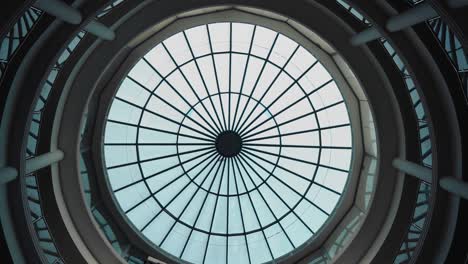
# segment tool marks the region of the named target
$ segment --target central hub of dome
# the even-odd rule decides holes
[[[241,150],[242,146],[242,140],[239,134],[233,131],[226,131],[219,134],[215,142],[216,148],[219,154],[225,157],[233,157],[239,154]]]

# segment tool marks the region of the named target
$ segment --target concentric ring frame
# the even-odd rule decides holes
[[[313,32],[296,22],[288,18],[272,12],[240,6],[216,6],[218,7],[203,8],[173,16],[148,29],[127,45],[132,51],[105,89],[100,99],[97,123],[105,123],[110,107],[110,103],[124,78],[137,62],[150,50],[159,43],[171,36],[186,29],[201,25],[219,22],[237,22],[258,25],[278,32],[292,39],[306,49],[322,63],[337,84],[344,99],[348,111],[352,132],[352,159],[348,179],[342,195],[334,211],[315,235],[308,241],[291,252],[274,260],[277,261],[289,260],[293,255],[296,260],[304,258],[313,259],[314,252],[323,251],[334,251],[333,246],[343,242],[338,242],[340,234],[349,230],[351,225],[354,233],[363,221],[372,201],[373,193],[377,181],[375,173],[378,167],[376,134],[371,111],[365,95],[357,79],[347,65],[343,58],[325,41]],[[175,261],[184,261],[171,255],[160,249],[146,238],[127,220],[114,197],[110,185],[104,163],[104,148],[102,143],[104,138],[105,125],[98,125],[94,133],[93,150],[98,172],[103,173],[104,179],[99,179],[99,188],[106,198],[110,198],[111,202],[106,203],[113,215],[119,218],[119,223],[125,223],[123,229],[129,237],[131,241],[140,245],[145,244],[150,245],[155,257],[161,254]],[[346,244],[352,239],[346,237]],[[334,258],[339,255],[329,254]]]

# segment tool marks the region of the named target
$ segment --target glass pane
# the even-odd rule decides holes
[[[122,82],[112,104],[106,125],[104,150],[108,179],[117,201],[129,221],[160,249],[184,260],[197,263],[260,263],[272,260],[290,252],[313,238],[333,212],[347,183],[353,148],[351,129],[347,108],[340,90],[325,67],[307,50],[288,37],[265,27],[241,23],[222,22],[194,27],[175,34],[156,46],[137,63]]]

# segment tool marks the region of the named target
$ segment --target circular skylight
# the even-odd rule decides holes
[[[308,50],[284,35],[261,26],[242,23],[215,23],[193,27],[178,33],[161,42],[138,61],[122,82],[114,98],[106,121],[104,143],[105,162],[109,184],[117,203],[129,222],[159,249],[183,260],[195,263],[259,263],[273,260],[292,251],[313,238],[336,208],[348,179],[353,150],[350,122],[345,102],[333,78],[324,67]]]

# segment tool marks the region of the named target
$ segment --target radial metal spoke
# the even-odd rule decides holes
[[[228,99],[228,125],[227,129],[230,130],[231,128],[231,102],[232,76],[232,23],[230,23],[230,28],[229,51],[229,76]],[[227,259],[226,262],[227,264]]]
[[[252,152],[246,150],[246,154],[247,153],[265,162],[283,170],[302,179],[312,183],[315,183],[315,178],[314,178],[310,179],[289,169],[286,168],[278,164],[276,164],[272,162],[267,159],[261,157],[257,155]],[[315,175],[313,176],[315,177]]]
[[[237,176],[235,172],[236,171],[234,165],[232,165],[233,169],[233,175],[235,183],[237,198],[238,203],[239,207],[240,215],[241,219],[242,227],[243,232],[246,233],[245,224],[242,207],[242,204],[240,200],[239,190],[237,180]],[[246,235],[244,235],[244,238],[246,246],[249,263],[251,263],[251,261],[250,252]],[[234,158],[234,160],[237,164],[236,159],[236,158]]]
[[[290,238],[288,234],[284,228],[280,221],[272,209],[270,205],[265,198],[262,192],[258,188],[258,192],[260,196],[271,213],[285,235],[289,242],[292,246],[293,248],[297,248],[296,247]],[[242,163],[242,161],[239,162],[250,179],[251,178],[250,174],[247,173],[247,171]],[[259,173],[251,167],[252,171],[259,177],[260,177]],[[295,216],[299,219],[300,219],[297,215]],[[253,182],[252,178],[251,181]],[[269,186],[268,183],[267,186]]]
[[[167,213],[167,208],[182,192],[190,183],[189,181],[189,183],[171,199],[165,206],[161,207],[161,210],[152,217],[140,230],[140,232],[142,232],[163,212],[165,212],[172,216],[173,215],[168,212]],[[175,219],[174,223],[169,231],[169,233],[168,231],[159,245],[160,248],[164,241],[167,237],[176,224],[177,223],[180,221],[180,216]],[[204,170],[208,167],[209,163],[208,164],[208,165],[203,168],[202,171]],[[154,198],[154,194],[153,194],[149,196]],[[198,177],[199,173],[197,176]]]
[[[214,207],[212,216],[211,218],[209,231],[208,238],[206,243],[204,255],[202,263],[205,263],[207,252],[212,231],[213,227],[214,220],[216,213],[217,205],[219,200],[219,196],[222,184],[224,177],[221,177],[220,182],[218,188],[217,194]],[[223,162],[223,168],[221,174],[222,175],[224,175],[224,173],[226,165],[226,161],[224,159]]]
[[[207,191],[206,194],[202,203],[199,209],[193,225],[194,228],[196,225],[197,225],[199,217],[200,217],[201,213],[202,212],[209,194]],[[208,189],[209,190],[211,189],[217,177],[218,173],[220,169],[224,163],[225,162],[225,158],[221,157],[222,160],[218,162],[218,166]],[[194,230],[195,229],[193,228],[192,228],[181,252],[179,256],[180,259],[182,257],[187,245]]]
[[[280,70],[276,75],[275,77],[268,87],[265,91],[252,109],[242,123],[240,122],[241,121],[245,111],[245,107],[239,119],[239,125],[240,126],[236,127],[236,131],[240,133],[243,129],[243,127],[250,117],[255,111],[257,108],[259,104],[265,97],[271,89],[280,76],[282,72],[286,73],[286,68],[289,64],[296,53],[299,49],[300,45],[297,45],[292,54],[291,54],[286,62]],[[290,87],[287,87],[285,91],[289,90],[292,86],[294,86],[295,82],[293,82]],[[265,108],[266,109],[268,109],[271,105],[271,104]],[[278,98],[279,98],[284,95],[282,93]]]
[[[312,115],[313,115],[325,110],[340,104],[344,102],[342,101],[335,103],[317,110],[312,111],[299,116],[271,127],[258,131],[254,134],[252,135],[255,135],[268,131],[272,129],[277,128],[282,126],[296,121],[309,116]],[[253,134],[247,134],[254,130],[250,130],[242,135],[242,137],[248,138]]]
[[[133,103],[121,98],[117,97],[115,97],[115,99],[126,103],[142,110],[143,111],[147,112],[161,118],[166,120],[170,122],[186,128],[188,129],[196,132],[207,137],[208,138],[215,140],[215,136],[207,134],[197,129],[191,127],[167,117],[145,108]]]
[[[200,58],[212,55],[213,54],[209,54],[196,58],[195,56],[191,45],[185,32],[183,30],[183,34],[190,51],[192,57],[196,67],[199,75],[201,79],[206,92],[209,99],[214,112],[217,118],[219,125],[215,125],[217,126],[221,132],[222,128],[222,122],[219,116],[213,101],[210,94],[209,90],[199,65],[197,61]]]
[[[142,179],[136,181],[119,188],[114,190],[114,193],[116,193],[122,190],[139,183],[147,180],[154,177],[162,174],[173,169],[183,165],[187,163],[200,158],[211,153],[212,155],[214,151],[208,151],[200,155],[189,159],[179,164],[174,165],[161,171],[150,175],[146,177],[142,177]],[[215,155],[217,153],[215,152],[214,152]]]
[[[141,125],[138,125],[130,123],[120,121],[109,119],[106,120],[109,122],[119,124],[132,127],[141,128],[153,131],[158,132],[175,135],[182,137],[185,137],[195,139],[202,141],[206,141],[214,143],[215,142],[213,139],[209,139],[195,136],[166,130],[162,129],[159,129]]]
[[[212,147],[207,147],[205,148],[204,148],[188,151],[171,154],[157,157],[146,159],[138,160],[138,161],[121,164],[113,166],[107,167],[107,170],[124,167],[132,165],[140,164],[152,161],[164,159],[172,157],[183,156],[185,155],[203,151],[211,149],[214,150],[214,148]]]
[[[260,117],[260,115],[256,117],[253,121],[248,124],[243,131],[239,132],[241,135],[247,134],[252,131],[261,126],[267,122],[283,113],[303,100],[308,98],[313,94],[317,92],[324,87],[333,82],[333,79],[331,79],[326,82],[310,92],[306,94],[294,102],[284,108],[278,112],[264,120],[259,124],[252,128],[248,130],[246,129],[248,128],[257,120],[255,119]]]
[[[293,79],[294,79],[291,75],[287,74],[286,68],[300,47],[301,46],[297,45],[295,50],[294,51],[290,56],[286,62],[282,67],[268,87],[257,102],[257,103],[249,112],[247,116],[242,123],[240,122],[239,121],[239,126],[236,128],[239,133],[242,131],[245,124],[249,119],[250,117],[255,111],[259,104],[265,97],[271,89],[278,79],[282,73],[286,73],[287,75]],[[294,82],[289,86],[291,87],[287,87],[283,93],[289,90],[296,82]],[[271,105],[271,104],[265,108],[266,109],[268,109]],[[282,95],[281,93],[279,97],[283,96]],[[311,66],[314,66],[315,62],[314,64]],[[307,73],[306,71],[304,74]]]
[[[254,160],[247,155],[241,153],[240,157],[247,163],[247,162],[244,158],[244,157],[250,160],[251,161],[263,170],[270,174],[276,179],[289,189],[301,197],[312,205],[321,211],[328,216],[331,215],[323,209],[317,205],[312,201],[306,197],[290,186],[280,178],[271,172],[270,172],[265,168],[259,164]],[[310,187],[309,185],[309,187],[308,190]]]
[[[264,154],[271,155],[276,157],[283,158],[300,162],[307,164],[308,164],[334,170],[347,173],[350,171],[322,164],[304,160],[302,159],[296,158],[282,154],[278,154],[265,151],[255,148],[245,147],[247,149],[252,151],[259,152]]]
[[[104,143],[105,146],[214,146],[214,144],[212,143],[176,143],[178,142],[170,143],[141,143],[135,142],[137,143]]]
[[[159,246],[160,247],[162,246],[166,239],[173,229],[175,227],[176,223],[180,221],[180,219],[185,211],[188,207],[190,203],[194,198],[198,192],[201,188],[197,188],[193,194],[192,194],[190,199],[188,203],[187,203],[177,217],[177,221],[174,221],[173,225],[170,228],[160,243]],[[203,184],[206,180],[210,174],[215,168],[217,163],[221,160],[222,157],[218,155],[218,156],[213,159],[212,161],[214,161],[212,164],[211,168],[209,169],[200,185],[204,185]],[[177,193],[174,197],[164,208],[167,208],[179,194],[189,186],[192,182],[190,180],[183,188],[182,190]],[[209,164],[203,168],[197,175],[197,176],[192,179],[194,180],[211,164],[207,163]]]
[[[226,249],[225,247],[226,253],[226,263],[228,263],[228,255],[229,249],[228,251],[229,232],[229,202],[230,196],[229,198],[230,190],[230,171],[231,167],[232,159],[228,159],[227,162],[227,188],[226,207]],[[231,25],[232,27],[232,22]]]
[[[262,137],[256,138],[250,138],[252,137],[259,134],[258,132],[253,134],[251,134],[245,137],[243,137],[243,142],[249,142],[274,138],[283,137],[294,135],[302,134],[306,133],[317,132],[325,130],[338,128],[350,126],[350,123],[345,123],[347,124],[343,124],[326,127],[311,129],[303,130],[287,133],[269,136]],[[277,126],[273,127],[277,129]]]
[[[292,145],[282,144],[284,145],[278,144],[265,144],[247,143],[249,144],[244,144],[242,145],[248,146],[252,146],[271,147],[275,147],[294,148],[302,148],[325,149],[352,149],[352,147],[331,146],[317,145]]]
[[[258,224],[260,228],[266,244],[268,248],[271,258],[272,259],[274,259],[274,255],[273,254],[267,238],[264,231],[264,227],[263,229],[262,226],[260,219],[256,210],[249,191],[248,193],[247,191],[247,195],[250,202],[256,218]],[[246,190],[248,189],[244,179],[238,165],[237,160],[234,161],[236,161],[236,165],[241,179],[244,187]]]
[[[191,83],[188,79],[185,74],[181,69],[172,55],[166,46],[163,41],[162,45],[170,57],[173,62],[177,67],[176,67],[181,74],[185,81],[191,89],[194,95],[195,95],[205,111],[211,119],[214,124],[217,127],[215,128],[194,108],[193,108],[196,112],[204,121],[211,129],[217,133],[220,133],[221,131],[212,117],[206,107],[202,102],[198,94],[193,87]]]
[[[250,95],[249,95],[244,109],[247,108],[252,98],[255,91],[262,76],[270,57],[272,53],[279,36],[279,33],[277,33],[273,42],[270,48],[266,58],[264,60],[263,64],[250,93]],[[241,114],[239,122],[241,121],[242,117],[242,115]],[[260,103],[257,101],[256,105],[258,105]],[[254,109],[256,107],[255,105]]]
[[[248,69],[249,62],[251,57],[252,47],[253,47],[254,37],[256,32],[257,26],[255,25],[253,29],[252,35],[250,41],[249,49],[247,55],[246,63],[244,67],[243,75],[240,87],[239,95],[233,120],[233,124],[231,129],[235,131],[236,129],[236,119],[238,111],[242,93],[244,86],[245,81]]]
[[[154,91],[148,88],[135,79],[128,75],[127,78],[145,90],[150,93],[150,96],[154,96],[162,101],[177,112],[179,112],[182,116],[186,117],[199,126],[210,133],[212,134],[209,135],[196,129],[192,128],[174,120],[168,118],[162,115],[156,113],[146,108],[146,107],[151,97],[148,98],[146,103],[144,107],[140,106],[125,99],[115,96],[115,99],[119,100],[150,113],[154,115],[162,118],[176,124],[197,132],[210,138],[213,138],[217,135],[212,132],[208,130],[204,127],[200,125],[197,121],[188,116],[170,103],[166,100],[162,98],[158,95],[156,95]],[[164,77],[159,83],[156,87],[159,87],[161,83],[165,81],[167,77]],[[143,58],[144,61],[153,68],[147,60]],[[140,121],[141,123],[141,116]]]
[[[192,108],[192,105],[188,101],[166,78],[160,74],[157,70],[147,59],[143,57],[142,59],[159,75],[162,80],[161,82],[166,82],[166,83],[182,100],[185,104],[195,112],[199,116],[203,119],[205,123],[207,122],[204,118],[198,111],[196,108]],[[156,89],[150,93],[157,98],[162,101],[173,109],[178,112],[183,116],[192,121],[200,127],[204,129],[206,131],[214,136],[216,136],[215,129],[215,131],[213,131],[201,124],[196,120],[191,117],[169,102],[160,96],[156,94]]]
[[[104,143],[104,146],[214,146],[214,144],[212,143],[176,143],[178,142],[170,143],[141,143],[135,142],[137,143]]]
[[[184,186],[183,189],[176,193],[176,194],[165,206],[161,207],[161,209],[158,213],[154,215],[152,219],[145,224],[140,230],[140,232],[143,232],[159,215],[163,212],[167,211],[167,207],[187,188],[190,184],[192,182],[190,182]],[[161,247],[163,243],[177,222],[179,222],[180,216],[180,215],[175,219],[174,223],[163,239],[159,245],[159,247]],[[209,163],[201,170],[203,171],[208,167]],[[158,192],[161,190],[158,190],[158,191],[150,195],[152,197]],[[212,161],[216,159],[216,157],[215,156],[212,160]],[[201,172],[200,172],[195,178],[199,176]],[[169,185],[171,184],[167,184],[165,187]]]
[[[206,25],[206,30],[208,35],[208,39],[211,55],[214,73],[218,91],[220,104],[221,108],[224,126],[224,130],[228,130],[228,125],[227,127],[225,113],[223,103],[221,96],[221,92],[219,82],[217,70],[214,53],[213,50],[211,37],[209,27],[210,26]]]
[[[185,172],[179,175],[175,178],[161,187],[157,190],[153,192],[151,192],[149,196],[148,196],[138,203],[125,211],[124,213],[127,214],[156,194],[163,190],[176,181],[185,176],[189,172],[193,170],[202,164],[209,159],[212,158],[213,161],[216,157],[216,153],[212,153],[212,154],[201,161],[202,162],[197,163],[191,168]]]
[[[272,214],[289,241],[293,248],[297,248],[296,247],[290,238],[280,221],[290,213],[285,214],[279,218],[275,215],[269,204],[268,204],[259,188],[258,191],[260,195]],[[293,208],[289,206],[286,202],[268,183],[269,182],[265,182],[266,186],[272,191],[289,210],[291,212],[304,224],[313,235],[314,233],[311,229],[299,216],[294,210],[296,206],[293,207]],[[247,166],[260,178],[260,173],[255,170],[250,164],[246,162]],[[251,178],[250,174],[248,174],[247,170],[244,165],[242,161],[239,157],[239,162],[248,176],[250,178]],[[253,182],[252,178],[251,181]]]

